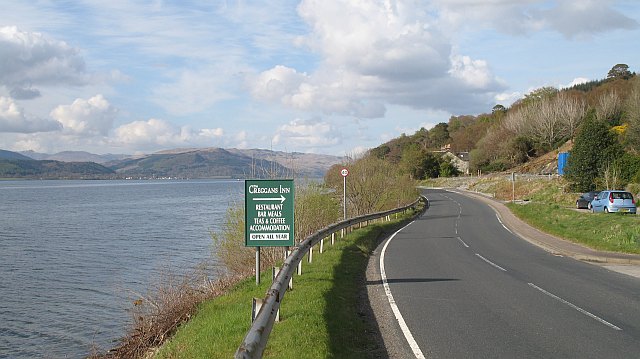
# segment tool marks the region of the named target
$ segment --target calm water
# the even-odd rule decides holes
[[[242,200],[243,186],[242,181],[189,181],[0,181],[0,358],[79,358],[88,354],[93,344],[105,349],[113,346],[113,340],[123,336],[129,317],[125,309],[130,307],[134,292],[145,293],[154,279],[167,270],[179,272],[188,270],[211,255],[210,230],[217,230],[229,204]]]

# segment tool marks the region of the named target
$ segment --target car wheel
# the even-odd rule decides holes
[[[579,209],[580,209],[579,201],[576,201],[576,208]]]
[[[592,206],[590,202],[589,204],[588,202],[587,209],[592,210]]]
[[[604,208],[604,212],[607,213],[609,213],[608,207],[605,206]]]

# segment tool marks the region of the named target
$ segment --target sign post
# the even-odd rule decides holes
[[[245,180],[245,247],[256,247],[256,284],[260,284],[259,247],[285,247],[294,245],[294,181],[290,180]]]
[[[346,206],[346,181],[347,177],[349,174],[349,170],[346,168],[342,168],[341,173],[341,174],[343,178],[343,219],[345,220],[347,219]],[[343,238],[345,233],[343,228],[341,231],[341,238]]]
[[[343,176],[343,218],[345,221],[347,217],[346,214],[346,181],[347,177],[349,174],[349,172],[347,168],[343,168],[341,171],[341,175]]]

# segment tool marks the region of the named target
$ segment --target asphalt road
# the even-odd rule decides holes
[[[485,204],[459,194],[442,190],[424,190],[430,206],[425,215],[395,235],[385,247],[382,258],[388,286],[408,331],[418,347],[413,353],[429,358],[640,358],[640,279],[572,259],[550,254],[517,237],[503,227],[493,210]]]

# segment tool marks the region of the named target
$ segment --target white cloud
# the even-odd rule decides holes
[[[468,99],[464,103],[469,107],[481,108],[491,101],[491,93],[503,89],[504,85],[495,79],[485,61],[472,59],[467,56],[453,56],[451,39],[438,30],[436,21],[431,17],[424,6],[411,1],[378,2],[368,1],[335,1],[305,0],[298,7],[298,13],[309,25],[313,32],[297,39],[296,44],[308,47],[321,57],[320,66],[312,73],[308,74],[287,66],[279,65],[263,72],[253,80],[252,93],[256,98],[277,102],[295,109],[366,118],[379,118],[385,116],[387,106],[396,104],[423,109],[450,109],[460,107],[459,101],[451,101],[454,96],[466,95]]]
[[[321,121],[308,121],[296,119],[286,124],[279,127],[272,140],[273,144],[288,148],[297,148],[316,149],[335,145],[340,143],[342,140],[341,136],[330,123]]]
[[[583,0],[579,1],[567,0],[546,1],[542,0],[432,0],[432,10],[437,13],[442,27],[448,31],[455,31],[465,28],[475,32],[479,27],[493,28],[506,33],[518,35],[527,34],[537,31],[546,30],[556,31],[568,38],[581,37],[619,29],[633,29],[638,27],[638,22],[613,8],[614,1],[608,0]]]
[[[164,149],[173,147],[196,146],[213,146],[224,134],[222,128],[193,130],[188,126],[177,127],[164,120],[158,119],[150,119],[146,121],[136,121],[120,126],[114,130],[114,134],[110,141],[115,145],[131,148],[150,150]]]
[[[81,99],[77,99],[70,105],[61,105],[52,110],[50,115],[62,124],[64,133],[82,136],[107,136],[112,127],[117,111],[102,95],[99,94],[87,100]]]
[[[593,34],[619,29],[635,29],[639,25],[637,21],[628,17],[622,13],[611,8],[613,2],[609,0],[583,0],[579,1],[560,1],[556,7],[540,11],[540,17],[544,19],[548,25],[568,38],[579,37],[587,37]]]
[[[519,92],[504,92],[506,93],[502,93],[496,94],[494,98],[495,98],[496,104],[500,104],[506,107],[510,106],[519,99],[523,98],[523,94]]]
[[[460,56],[456,55],[451,57],[452,66],[449,73],[456,78],[460,79],[470,86],[479,89],[486,88],[494,84],[495,80],[490,72],[486,61],[478,60],[473,60],[467,56]]]
[[[291,102],[287,98],[292,93],[299,91],[302,84],[309,81],[308,76],[303,73],[299,73],[294,69],[282,65],[278,65],[267,71],[262,72],[254,81],[252,91],[253,94],[256,98],[264,100],[281,101],[285,103]]]
[[[0,84],[5,86],[14,93],[23,98],[32,98],[39,95],[38,90],[30,87],[41,85],[78,85],[86,83],[85,63],[78,50],[73,48],[64,42],[50,39],[37,32],[24,32],[13,26],[0,27]]]
[[[237,133],[234,137],[235,144],[234,142],[233,146],[237,148],[244,149],[249,147],[248,136],[248,135],[247,131],[242,130]]]
[[[0,132],[28,133],[54,131],[60,130],[62,126],[59,122],[51,120],[39,118],[25,114],[23,109],[17,105],[13,99],[0,96]]]
[[[587,78],[581,77],[580,77],[573,79],[569,84],[565,85],[561,85],[558,87],[563,88],[569,88],[574,86],[577,85],[589,82],[590,80]]]
[[[228,65],[216,64],[215,66],[204,68],[182,70],[176,75],[171,76],[171,81],[155,88],[152,92],[152,101],[168,111],[170,113],[176,115],[184,115],[196,113],[206,110],[218,102],[234,98],[237,80],[235,77],[239,78],[239,74],[243,72],[241,68],[235,65]]]

